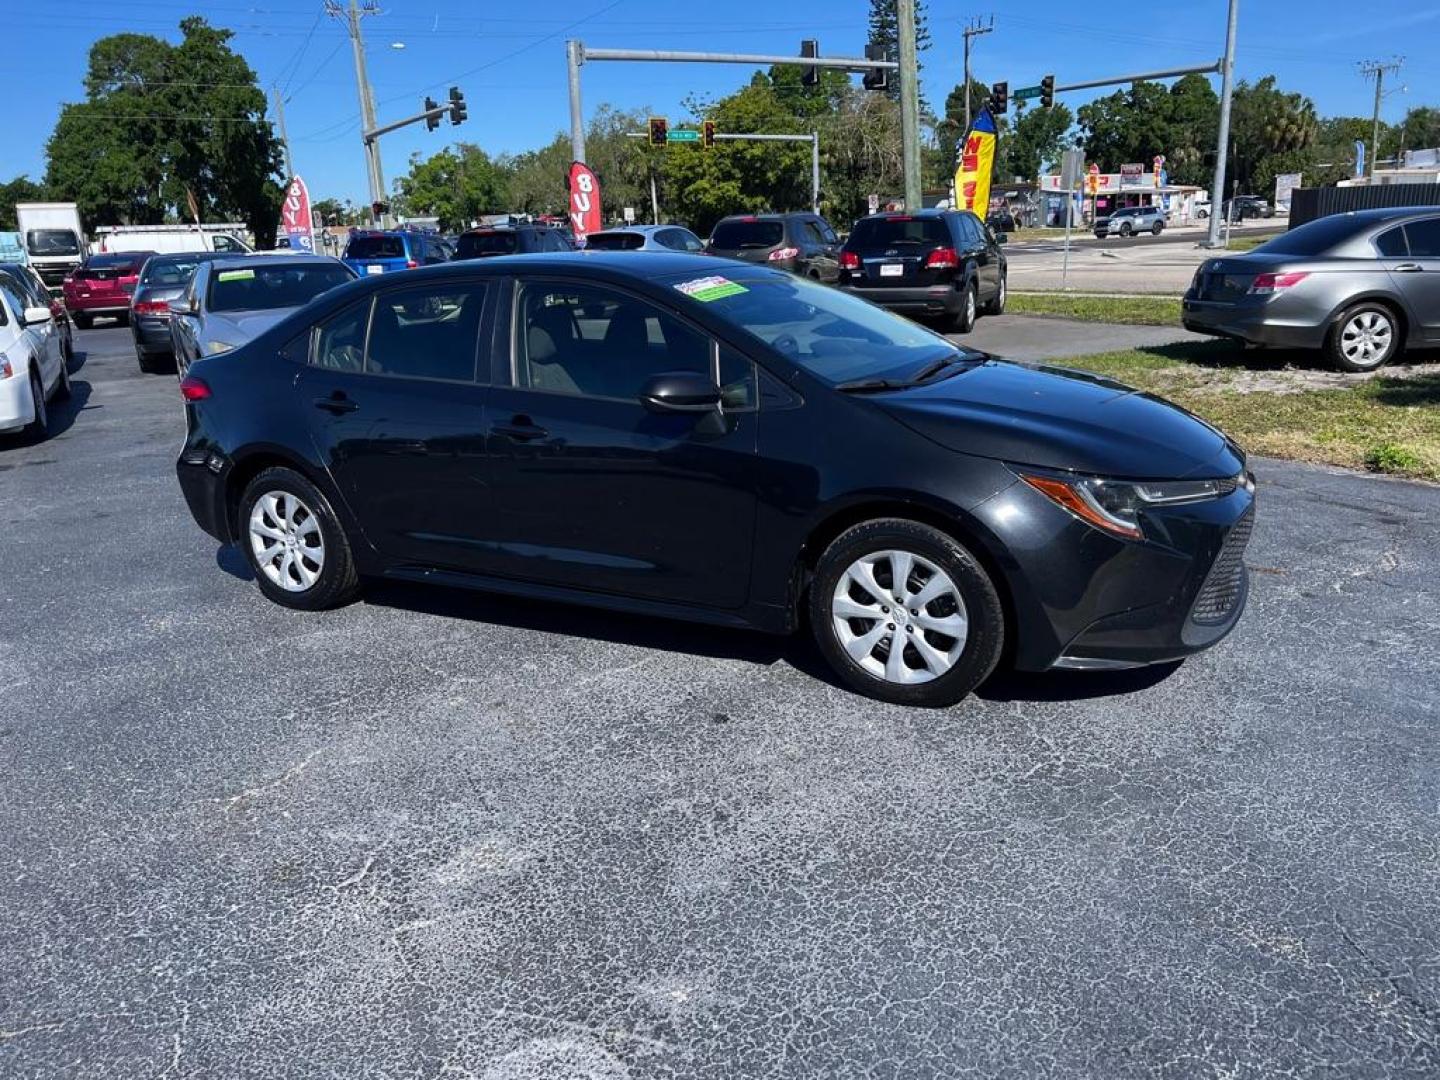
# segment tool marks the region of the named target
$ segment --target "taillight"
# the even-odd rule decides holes
[[[168,313],[169,307],[167,302],[163,301],[143,301],[134,304],[134,310],[135,314],[149,315],[164,314]]]
[[[861,267],[861,261],[859,257],[855,252],[849,251],[842,251],[840,255],[839,262],[840,268],[844,270],[859,270]]]
[[[209,399],[212,395],[207,383],[198,377],[187,376],[180,380],[179,387],[183,399],[188,402],[199,401]]]
[[[959,267],[959,257],[955,249],[947,247],[941,247],[932,251],[927,255],[924,265],[926,269],[949,268]]]
[[[406,269],[413,269],[418,268],[419,264],[416,260],[406,260]]]
[[[1250,294],[1259,294],[1266,295],[1281,292],[1296,285],[1309,276],[1309,272],[1291,272],[1278,274],[1268,273],[1263,273],[1256,276],[1249,290]]]
[[[784,247],[771,252],[768,256],[768,261],[778,261],[796,258],[800,255],[799,249],[794,247]]]

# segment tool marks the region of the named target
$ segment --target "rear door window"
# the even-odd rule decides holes
[[[1405,257],[1408,253],[1404,228],[1397,226],[1379,235],[1375,241],[1375,245],[1380,255],[1387,257]]]
[[[757,220],[734,219],[720,222],[716,226],[711,238],[712,247],[725,250],[766,248],[780,244],[784,238],[784,224],[777,220]]]
[[[398,290],[376,296],[365,353],[365,372],[372,374],[466,382],[474,382],[478,338],[485,293],[484,283],[469,282]]]
[[[1440,259],[1440,217],[1408,223],[1404,228],[1408,242],[1410,256],[1415,258]]]

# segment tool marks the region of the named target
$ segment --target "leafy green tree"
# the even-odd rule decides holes
[[[364,222],[365,216],[361,209],[348,199],[324,198],[312,204],[312,211],[325,226],[342,225],[358,226]]]
[[[17,227],[16,211],[15,207],[17,203],[37,201],[43,200],[46,190],[23,174],[8,182],[0,185],[0,231],[14,231]]]
[[[1034,107],[1017,110],[1017,115],[1012,128],[1001,137],[997,159],[996,174],[1006,179],[1017,177],[1024,180],[1037,180],[1045,166],[1057,166],[1065,143],[1065,137],[1074,122],[1070,109],[1061,103],[1049,109]]]
[[[896,0],[872,0],[869,18],[868,44],[882,46],[887,58],[899,60],[899,29],[898,10]],[[915,8],[917,67],[924,66],[919,64],[919,54],[929,48],[931,43],[927,18],[922,0],[916,0]],[[886,94],[894,101],[899,102],[899,81],[894,71],[887,83]]]
[[[1305,161],[1319,134],[1319,120],[1313,103],[1301,94],[1279,90],[1274,76],[1267,76],[1253,83],[1242,80],[1235,88],[1232,103],[1232,149],[1230,166],[1234,180],[1233,191],[1259,193],[1271,188],[1276,173],[1294,170],[1296,164]]]
[[[627,138],[627,132],[644,130],[647,110],[622,111],[603,104],[591,119],[586,131],[586,162],[595,172],[601,183],[602,216],[608,221],[619,219],[623,206],[644,206],[649,200],[648,185],[651,161],[643,140]],[[567,176],[572,160],[569,134],[560,132],[544,147],[502,159],[500,164],[508,174],[511,210],[532,214],[565,214],[568,210]]]
[[[1399,127],[1399,145],[1408,150],[1434,148],[1440,147],[1440,108],[1425,106],[1409,109]]]
[[[247,224],[263,247],[274,241],[283,192],[277,180],[281,159],[279,143],[266,117],[266,101],[246,60],[230,48],[231,31],[215,28],[197,16],[180,21],[181,41],[175,45],[145,34],[120,34],[100,39],[91,47],[85,79],[86,101],[65,105],[47,147],[47,184],[56,198],[75,199],[91,224],[153,223],[189,217],[188,202],[192,194],[206,220],[237,218]]]
[[[477,145],[462,143],[422,160],[418,153],[411,157],[409,173],[396,181],[397,192],[396,209],[406,216],[437,216],[442,230],[461,231],[482,214],[499,212],[507,209],[509,202],[506,174]]]
[[[867,196],[872,193],[884,195],[898,192],[903,187],[902,160],[898,103],[885,96],[856,88],[845,94],[837,111],[820,129],[822,166],[822,212],[841,228],[868,211]]]

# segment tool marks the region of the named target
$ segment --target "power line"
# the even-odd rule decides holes
[[[289,69],[289,74],[285,79],[284,85],[278,88],[282,94],[286,93],[290,84],[299,70],[299,66],[325,13],[323,6],[318,9],[309,31],[297,52],[290,62],[282,66],[280,74],[276,78],[277,85],[281,77],[285,75],[286,70]]]

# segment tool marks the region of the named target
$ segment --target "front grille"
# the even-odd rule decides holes
[[[42,266],[36,268],[43,282],[48,286],[58,286],[62,284],[66,276],[68,268],[62,266],[56,267]]]
[[[1245,575],[1244,554],[1253,529],[1254,515],[1252,510],[1235,524],[1210,570],[1191,611],[1191,620],[1198,624],[1211,625],[1224,622],[1232,613],[1241,596]]]

